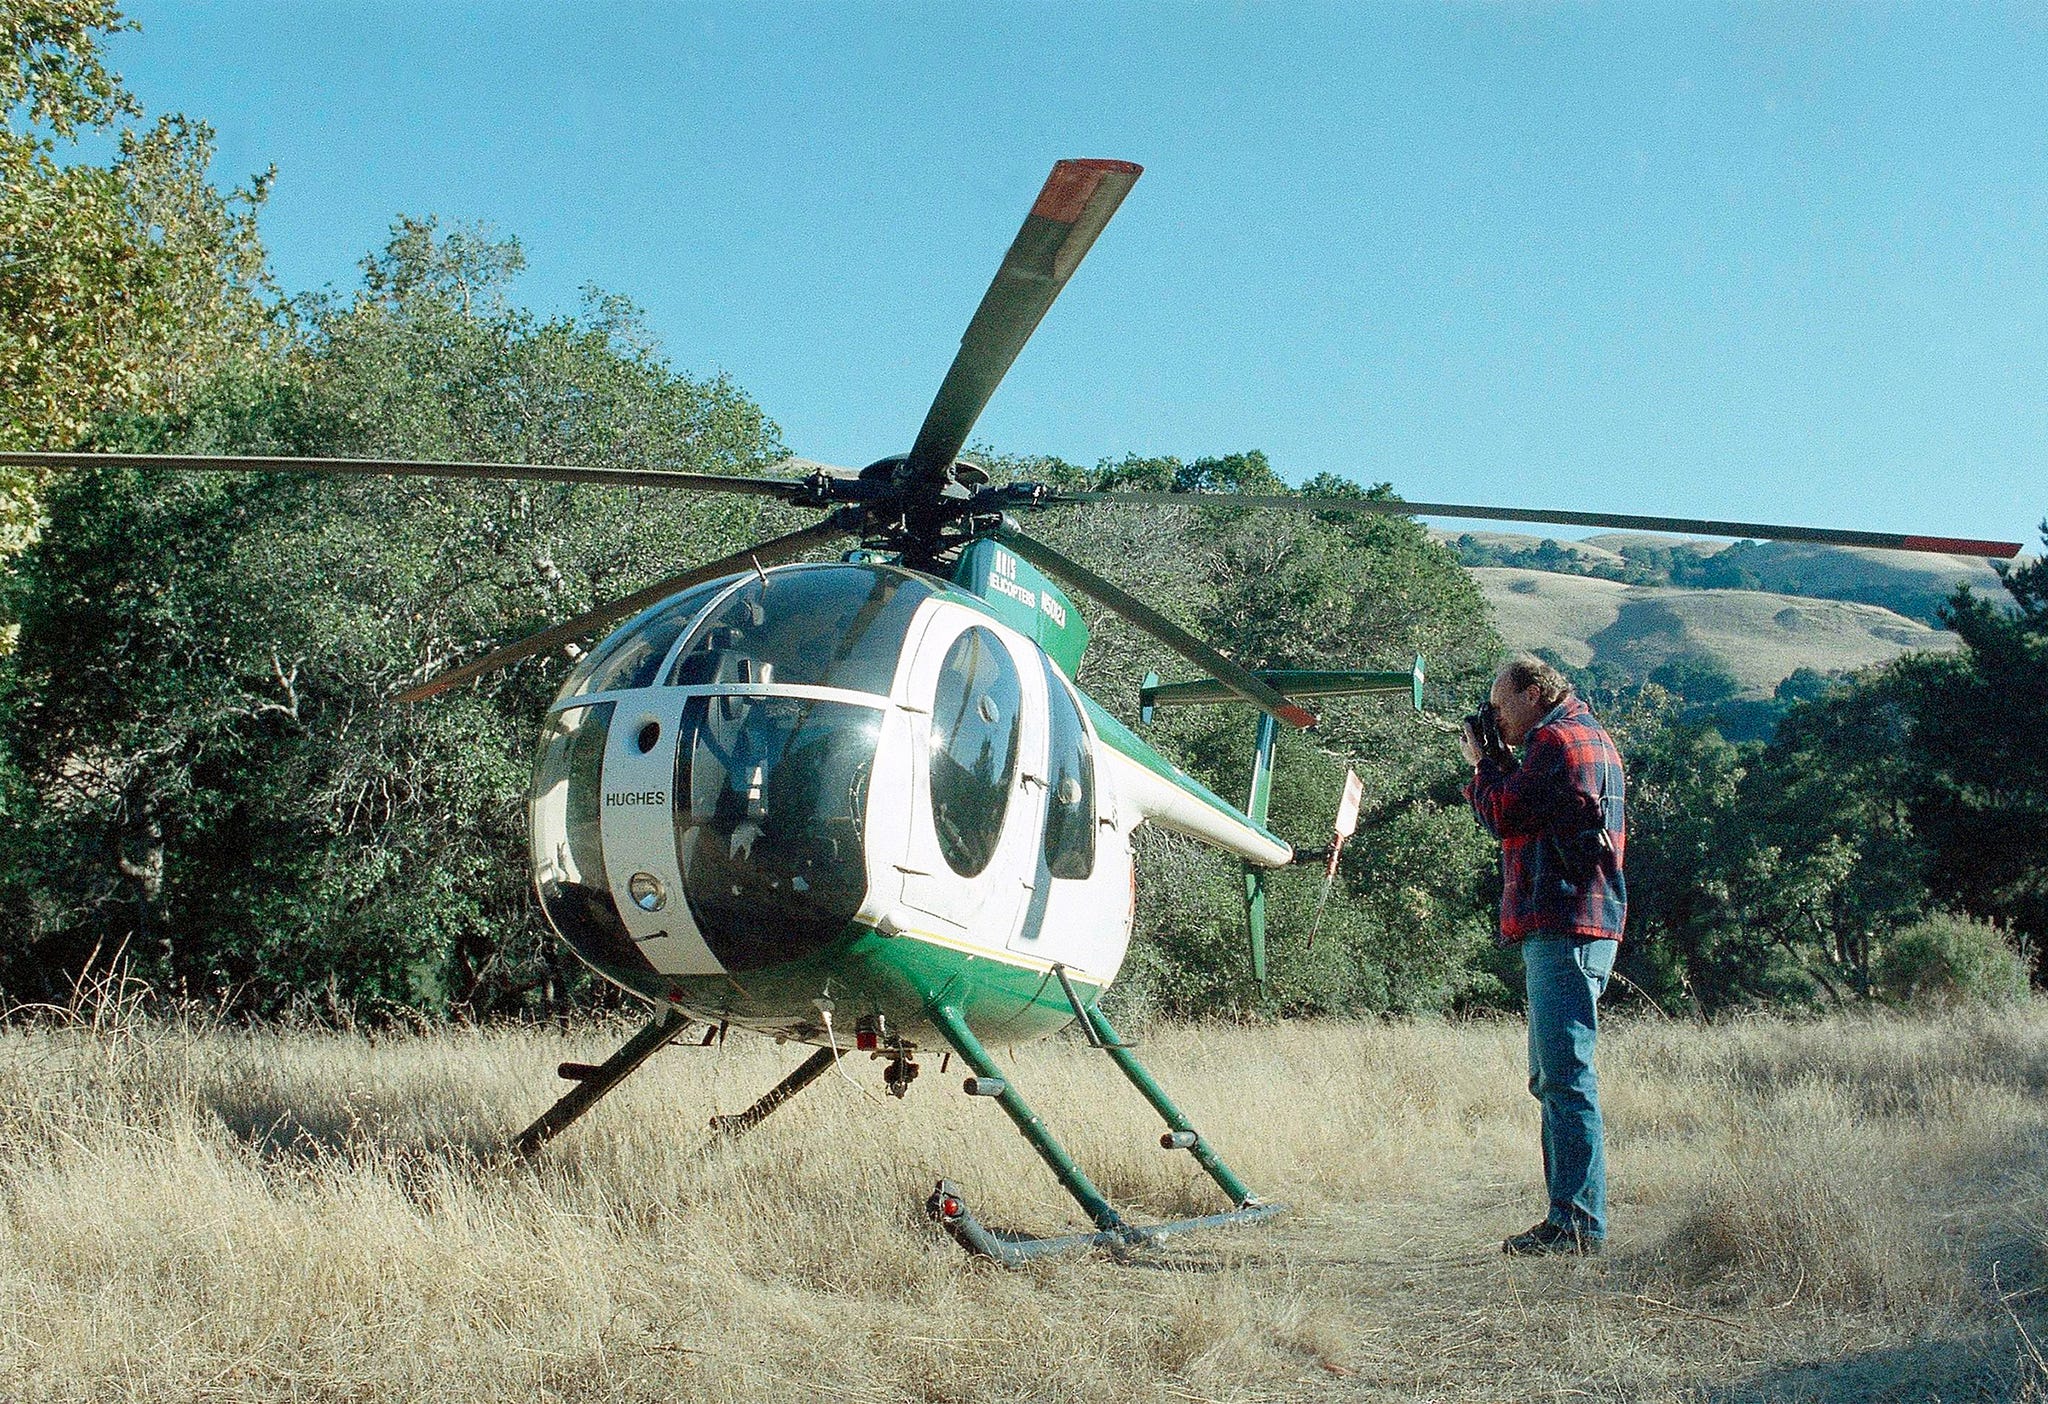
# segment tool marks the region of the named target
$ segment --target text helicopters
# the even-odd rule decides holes
[[[589,966],[658,1009],[648,1026],[599,1067],[564,1065],[575,1086],[516,1140],[531,1154],[694,1021],[816,1045],[815,1053],[746,1111],[713,1123],[721,1134],[743,1133],[821,1074],[850,1046],[882,1055],[891,1091],[908,1089],[922,1048],[950,1049],[972,1069],[968,1094],[995,1098],[1091,1218],[1094,1233],[1028,1240],[990,1233],[943,1180],[929,1202],[933,1216],[969,1249],[1009,1262],[1082,1244],[1124,1244],[1271,1214],[1178,1110],[1096,1006],[1126,955],[1134,904],[1133,832],[1147,823],[1189,834],[1244,861],[1254,969],[1264,960],[1260,874],[1296,857],[1264,822],[1277,725],[1312,726],[1318,697],[1399,690],[1419,700],[1422,672],[1257,672],[1240,666],[1145,603],[1021,530],[1018,514],[1075,503],[1187,503],[1183,494],[1065,492],[1030,483],[998,486],[958,455],[998,383],[1141,172],[1128,162],[1063,160],[1054,167],[971,322],[910,451],[850,475],[819,469],[802,478],[752,478],[546,465],[119,456],[133,466],[535,479],[752,494],[826,512],[823,521],[694,568],[422,683],[397,699],[414,702],[634,616],[582,659],[550,706],[529,802],[534,883],[551,924]],[[1072,1022],[1130,1078],[1168,1126],[1161,1144],[1191,1152],[1231,1201],[1228,1212],[1160,1225],[1129,1225],[1064,1150],[987,1051],[1056,1032]],[[1074,686],[1089,630],[1066,589],[1088,596],[1188,659],[1201,676],[1143,689],[1144,706],[1247,701],[1260,711],[1252,794],[1239,808],[1177,769]],[[2009,556],[2017,545],[1737,523],[1346,498],[1232,496],[1232,507],[1438,515],[1613,526]],[[116,457],[7,454],[0,461],[64,467]],[[811,550],[849,539],[856,548],[838,563],[795,563]]]

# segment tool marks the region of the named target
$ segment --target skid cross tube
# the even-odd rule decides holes
[[[1162,1146],[1173,1149],[1189,1137],[1193,1139],[1185,1147],[1238,1208],[1266,1207],[1276,1210],[1280,1206],[1260,1206],[1259,1200],[1199,1134],[1139,1060],[1102,1013],[1091,1004],[1080,1008],[1094,1035],[1093,1041],[1102,1048],[1172,1129],[1162,1140]],[[1173,1133],[1183,1133],[1178,1139]]]
[[[512,1142],[512,1150],[521,1160],[532,1157],[546,1142],[570,1126],[648,1058],[682,1032],[690,1022],[682,1016],[666,1009],[601,1065],[592,1070]]]
[[[839,1055],[832,1049],[820,1047],[744,1112],[711,1117],[709,1128],[717,1137],[727,1140],[734,1139],[753,1128],[829,1069]]]
[[[1129,1231],[1123,1219],[1049,1131],[972,1032],[958,1008],[936,1004],[928,1010],[930,1018],[978,1077],[999,1081],[1004,1089],[995,1098],[1061,1183],[1088,1214],[1101,1234],[1080,1236],[1084,1239],[1122,1239]],[[988,1252],[980,1243],[969,1241],[967,1245],[976,1251]]]

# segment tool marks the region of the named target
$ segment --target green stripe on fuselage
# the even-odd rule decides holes
[[[1048,963],[960,947],[910,932],[889,936],[855,923],[838,941],[806,957],[761,970],[708,976],[666,976],[608,966],[596,967],[603,976],[657,1004],[672,1004],[699,1021],[724,1021],[762,1033],[823,1045],[828,1039],[816,1001],[827,998],[832,1004],[833,1036],[842,1048],[851,1047],[857,1022],[880,1014],[890,1032],[924,1043],[938,1039],[923,1011],[940,1000],[962,1011],[974,1032],[985,1041],[1023,1043],[1053,1032],[1074,1019],[1074,1012]],[[1071,968],[1068,975],[1082,1000],[1091,1002],[1107,982]]]

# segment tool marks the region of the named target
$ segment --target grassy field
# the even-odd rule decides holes
[[[1158,1073],[1253,1185],[1296,1206],[1279,1225],[1200,1236],[1123,1263],[1088,1256],[1009,1273],[969,1259],[925,1222],[920,1203],[942,1172],[993,1222],[1049,1232],[1076,1216],[997,1110],[931,1065],[906,1102],[880,1099],[878,1065],[850,1060],[738,1148],[696,1159],[707,1115],[741,1108],[800,1054],[753,1041],[665,1051],[531,1169],[500,1164],[492,1149],[555,1095],[554,1063],[608,1052],[622,1030],[442,1031],[415,1036],[251,1033],[142,1022],[0,1034],[0,1397],[11,1399],[573,1400],[1964,1399],[2047,1398],[2048,1178],[2048,1009],[1919,1021],[1611,1024],[1602,1046],[1617,1226],[1609,1256],[1597,1262],[1503,1260],[1496,1241],[1538,1217],[1541,1195],[1518,1023],[1152,1028],[1145,1043]],[[1150,1216],[1221,1207],[1185,1154],[1158,1151],[1150,1115],[1098,1054],[1065,1040],[1016,1051],[1014,1075],[1113,1195]]]

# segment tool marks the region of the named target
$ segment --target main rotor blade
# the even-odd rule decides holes
[[[542,481],[647,487],[793,498],[801,487],[800,480],[565,465],[504,463],[167,454],[0,452],[0,465],[53,469],[75,469],[101,466],[210,472],[291,472],[321,475],[380,476]]]
[[[393,700],[403,703],[418,702],[473,679],[582,636],[695,585],[756,566],[774,564],[792,558],[817,545],[856,529],[859,514],[843,509],[818,524],[768,540],[655,583],[539,633],[527,637],[398,694]]]
[[[1658,532],[1801,542],[2010,559],[2020,551],[2020,543],[1851,530],[1639,515],[1324,496],[1286,496],[1152,492],[1052,492],[1040,500],[1046,505],[1086,503],[1240,508],[1442,517],[1609,527]]]
[[[1049,546],[1020,532],[1007,518],[995,534],[999,540],[1051,576],[1092,597],[1190,661],[1237,696],[1297,728],[1308,729],[1316,723],[1314,714],[1299,706],[1258,677],[1138,599]]]
[[[954,462],[986,404],[1018,354],[1143,169],[1134,163],[1108,160],[1062,160],[1055,165],[964,334],[960,348],[935,397],[906,462],[906,471],[922,476],[940,475]]]

